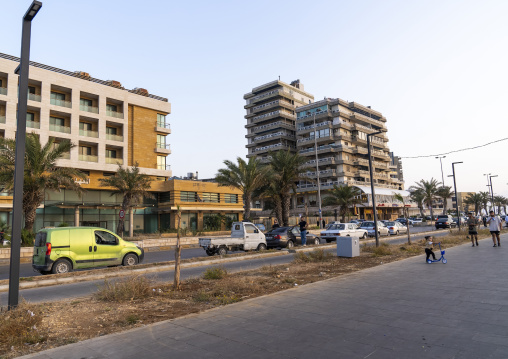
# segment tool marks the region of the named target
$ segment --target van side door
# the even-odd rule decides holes
[[[244,223],[245,237],[244,246],[244,250],[251,250],[256,249],[260,241],[260,236],[259,234],[260,232],[258,228],[251,224]]]
[[[93,236],[92,230],[88,228],[75,228],[69,231],[71,257],[75,263],[74,269],[81,268],[88,268],[94,266],[94,256],[93,249],[94,245]]]
[[[121,264],[122,258],[121,254],[123,247],[119,244],[119,240],[117,236],[110,232],[102,229],[94,230],[94,238],[95,242],[94,247],[94,266],[102,266],[117,265]]]

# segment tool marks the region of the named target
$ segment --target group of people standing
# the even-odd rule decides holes
[[[495,215],[494,211],[490,211],[489,216],[484,222],[484,225],[489,227],[490,232],[492,236],[493,243],[493,247],[500,247],[500,233],[502,226],[502,221],[500,217]],[[467,221],[467,224],[469,228],[469,235],[471,236],[472,246],[478,246],[478,227],[480,226],[480,222],[477,218],[473,216],[473,213],[469,213],[469,217]]]

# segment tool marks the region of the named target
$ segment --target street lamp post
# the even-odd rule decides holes
[[[10,266],[9,277],[8,310],[13,309],[18,306],[19,294],[20,251],[21,243],[21,236],[23,209],[23,192],[26,125],[29,67],[30,44],[31,30],[31,22],[42,6],[42,3],[34,0],[23,17],[20,64],[14,73],[19,74],[19,92],[16,137],[13,207]]]
[[[492,209],[495,213],[494,197],[494,193],[492,183],[492,178],[494,177],[498,177],[498,175],[492,175],[494,176],[489,176],[490,185],[491,193],[492,207]]]
[[[315,154],[316,166],[316,170],[318,189],[318,196],[319,216],[319,225],[318,223],[320,230],[322,227],[322,220],[321,218],[322,214],[322,210],[320,184],[319,168],[318,161],[317,140],[316,125],[315,116],[316,118],[316,114],[315,111],[313,115],[314,133]]]
[[[373,177],[373,169],[371,153],[370,137],[374,135],[382,133],[384,131],[378,131],[367,135],[368,158],[369,162],[369,168],[371,187],[371,192],[373,208],[374,227],[375,235],[375,239],[376,247],[379,247],[378,222],[377,224],[377,214],[375,198],[375,193]]]
[[[459,230],[460,232],[461,228],[460,215],[459,211],[458,200],[458,195],[456,185],[456,179],[454,167],[455,164],[460,164],[464,162],[453,162],[452,165],[452,175],[454,183],[454,189],[456,200],[455,207],[457,215],[457,222]]]
[[[442,179],[442,186],[446,185],[444,183],[444,176],[443,172],[442,159],[447,157],[445,156],[436,156],[435,158],[440,160],[441,169]]]

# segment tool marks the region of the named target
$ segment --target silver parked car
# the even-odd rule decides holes
[[[337,237],[342,236],[358,237],[363,239],[367,238],[368,234],[366,230],[358,228],[355,223],[340,223],[334,222],[328,226],[326,230],[322,231],[320,234],[321,238],[325,239],[329,244],[329,242],[337,240]]]
[[[375,236],[375,229],[374,222],[372,221],[364,221],[360,227],[360,229],[368,230],[367,231],[369,236]],[[390,236],[389,235],[389,231],[387,227],[381,222],[378,221],[377,226],[378,224],[378,235]]]
[[[392,235],[397,235],[400,233],[407,233],[407,227],[405,226],[401,223],[397,221],[386,221],[385,224],[389,231],[389,234]]]

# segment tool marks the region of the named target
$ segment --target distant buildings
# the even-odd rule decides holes
[[[292,200],[292,208],[295,215],[304,211],[317,215],[317,184],[318,174],[323,197],[327,195],[326,191],[337,185],[347,184],[358,187],[363,193],[365,202],[352,210],[356,216],[367,219],[372,217],[369,166],[367,152],[367,134],[379,131],[387,131],[386,118],[379,112],[355,102],[348,102],[338,98],[328,98],[315,102],[312,95],[303,91],[303,86],[298,79],[289,85],[280,81],[274,81],[255,88],[243,97],[246,101],[247,118],[248,157],[257,156],[264,162],[268,161],[269,152],[284,149],[294,151],[307,158],[308,170],[305,177],[313,178],[313,182],[300,181],[297,192]],[[409,193],[403,190],[404,184],[401,160],[389,151],[387,133],[371,136],[373,173],[380,219],[392,219],[398,217],[402,204],[393,198],[393,193],[400,193],[405,197],[408,206],[415,207],[408,197]],[[261,216],[269,214],[261,212]],[[318,159],[316,164],[316,152]]]

